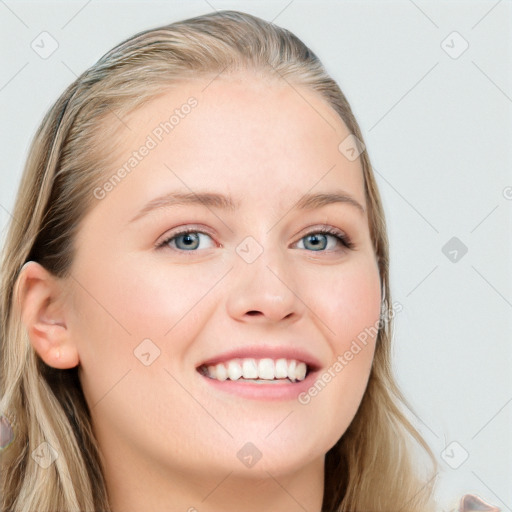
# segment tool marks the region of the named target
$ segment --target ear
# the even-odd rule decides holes
[[[16,288],[16,293],[21,315],[21,320],[27,330],[31,344],[36,352],[47,365],[59,369],[67,369],[78,365],[79,361],[78,352],[72,341],[67,322],[67,312],[69,305],[66,300],[67,295],[62,281],[46,270],[43,266],[30,260],[21,269]]]

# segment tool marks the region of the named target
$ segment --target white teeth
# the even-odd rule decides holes
[[[299,363],[297,366],[295,371],[296,379],[300,381],[304,379],[306,375],[307,369],[307,367],[305,363]]]
[[[267,358],[259,360],[258,369],[258,375],[260,379],[264,379],[273,380],[274,378],[274,360]]]
[[[218,364],[217,364],[215,368],[216,372],[216,376],[217,380],[221,380],[222,381],[226,380],[228,376],[227,371],[224,365],[220,363]]]
[[[229,379],[233,381],[238,380],[242,375],[242,369],[240,365],[235,361],[229,361],[227,371]]]
[[[245,359],[234,359],[227,362],[208,366],[205,373],[211,378],[216,380],[223,381],[228,380],[235,381],[241,378],[248,380],[255,380],[260,379],[264,381],[274,381],[280,379],[287,379],[293,382],[305,380],[307,371],[307,367],[306,363],[291,359],[289,360],[282,358],[275,360],[269,358],[265,358],[258,360],[251,358]]]
[[[288,365],[286,359],[282,358],[283,359],[278,359],[275,363],[275,377],[278,378],[287,378],[288,376]]]
[[[295,368],[296,370],[296,362],[295,360],[291,360],[288,365],[288,376],[292,381],[296,379]]]
[[[254,379],[258,378],[258,370],[255,359],[245,359],[243,360],[242,369],[242,374],[244,379]]]

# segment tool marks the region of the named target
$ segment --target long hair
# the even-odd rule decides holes
[[[1,307],[1,410],[14,427],[15,439],[2,453],[2,510],[11,512],[110,511],[99,450],[93,432],[90,413],[79,382],[77,367],[63,371],[47,366],[34,351],[21,320],[17,285],[21,267],[29,260],[37,261],[56,277],[66,277],[76,249],[75,240],[82,219],[94,205],[92,190],[100,184],[112,154],[107,142],[124,129],[117,119],[165,91],[166,87],[190,79],[248,70],[315,91],[335,110],[352,135],[364,141],[346,97],[313,52],[292,33],[249,14],[233,11],[220,11],[142,32],[117,45],[71,84],[47,113],[32,142],[2,255]],[[378,264],[384,300],[383,313],[387,320],[379,325],[373,365],[366,390],[358,410],[347,431],[328,452],[325,459],[325,482],[322,511],[337,512],[389,511],[420,512],[432,510],[432,480],[419,473],[412,452],[423,453],[436,469],[433,453],[403,412],[405,401],[392,376],[390,348],[393,316],[389,283],[388,243],[383,209],[367,151],[360,154],[363,173],[370,234]],[[53,464],[43,470],[31,455],[43,443],[48,443],[59,455]]]

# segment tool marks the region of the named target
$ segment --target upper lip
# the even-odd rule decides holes
[[[294,359],[300,362],[305,362],[308,367],[311,371],[315,371],[321,368],[321,363],[312,355],[303,349],[293,346],[273,346],[259,345],[246,346],[230,350],[214,356],[204,361],[197,367],[198,369],[202,366],[209,366],[228,361],[232,359],[241,358],[253,358],[257,359],[270,358],[276,360],[281,358],[290,359]]]

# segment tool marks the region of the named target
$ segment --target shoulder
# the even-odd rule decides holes
[[[458,510],[455,512],[500,512],[500,508],[489,503],[488,503],[481,498],[475,495],[470,494],[466,494],[461,498]]]

